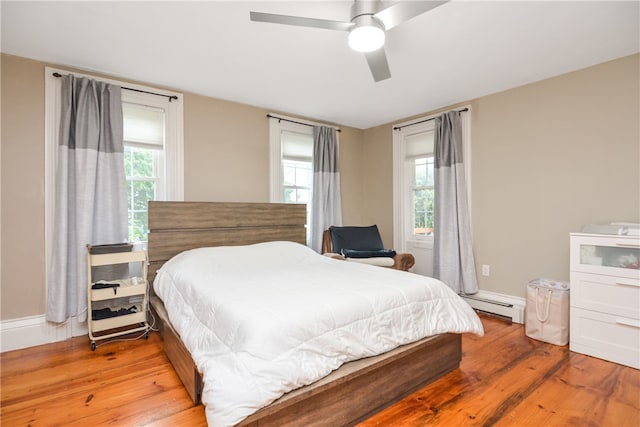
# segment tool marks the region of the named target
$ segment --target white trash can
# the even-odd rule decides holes
[[[569,344],[569,302],[570,294],[569,283],[550,279],[538,278],[530,281],[527,286],[526,312],[525,319],[525,332],[528,337],[560,346]]]

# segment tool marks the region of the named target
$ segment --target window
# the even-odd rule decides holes
[[[165,179],[164,169],[165,123],[165,113],[164,109],[131,103],[123,103],[123,134],[125,150],[124,157],[128,202],[128,237],[131,242],[142,242],[147,240],[148,228],[148,214],[147,210],[148,202],[152,200],[161,200],[164,196],[163,186]]]
[[[311,201],[312,171],[313,136],[308,132],[295,132],[288,130],[282,130],[281,135],[282,165],[282,200],[286,203],[302,203],[307,204]]]
[[[407,132],[402,138],[404,157],[402,168],[405,176],[403,194],[404,211],[406,223],[412,225],[406,228],[405,234],[411,239],[421,239],[428,236],[433,236],[434,228],[434,158],[433,154],[434,140],[433,121],[429,125],[413,128],[411,133]]]
[[[312,167],[313,147],[313,127],[282,120],[272,119],[270,127],[271,163],[271,202],[298,203],[303,203],[307,205],[307,224],[309,224],[311,210],[313,171]],[[310,227],[307,227],[307,239],[309,243]]]
[[[92,78],[114,84],[144,91],[178,96],[177,100],[162,96],[123,89],[122,93],[123,111],[123,127],[125,143],[125,172],[127,179],[129,202],[129,241],[145,242],[148,230],[147,221],[147,200],[183,200],[183,95],[151,88],[74,72],[78,76]],[[53,227],[55,168],[56,160],[58,131],[60,116],[60,94],[61,80],[53,76],[54,72],[66,75],[69,71],[45,67],[45,128],[45,222],[46,244],[49,249]],[[47,252],[47,272],[49,267],[50,248]]]
[[[433,222],[434,216],[434,174],[434,158],[432,154],[428,156],[411,160],[413,173],[413,178],[411,184],[413,199],[413,235],[429,236],[433,235],[434,226]]]
[[[125,148],[124,158],[128,195],[128,217],[129,241],[146,243],[148,231],[148,200],[183,200],[182,106],[181,97],[176,101],[160,96],[123,90],[122,94],[123,106],[123,136]]]
[[[122,90],[122,103],[125,174],[127,179],[127,185],[129,228],[129,241],[146,243],[148,231],[147,203],[151,200],[182,200],[184,192],[183,188],[182,115],[182,96],[175,100],[152,94]]]

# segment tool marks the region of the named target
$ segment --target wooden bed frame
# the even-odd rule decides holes
[[[326,377],[312,384],[290,392],[242,421],[239,426],[325,425],[338,426],[354,425],[459,366],[461,358],[461,336],[457,334],[441,334],[403,346],[381,355],[347,363]],[[149,260],[148,279],[151,284],[156,271],[171,257],[185,250],[199,247],[229,245],[244,245],[269,241],[284,240],[306,244],[306,205],[259,203],[172,202],[149,202],[149,231],[148,246]],[[202,388],[202,378],[189,353],[170,323],[162,301],[153,294],[150,299],[152,312],[159,324],[159,329],[164,341],[164,349],[194,403],[199,405]]]

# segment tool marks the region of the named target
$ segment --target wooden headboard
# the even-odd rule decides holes
[[[148,244],[149,267],[147,279],[152,283],[156,272],[167,260],[183,251],[200,247],[245,245],[270,241],[290,241],[306,244],[306,204],[265,203],[188,202],[173,202],[151,201],[148,206],[148,223],[149,227]]]

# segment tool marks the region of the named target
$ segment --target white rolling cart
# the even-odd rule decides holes
[[[130,245],[110,245],[94,246],[88,245],[88,331],[92,351],[96,349],[96,341],[137,332],[143,333],[146,339],[150,329],[147,322],[148,288],[146,280],[147,274],[147,254],[145,250],[130,251]],[[114,280],[96,280],[95,273],[95,267],[114,266],[122,265],[123,271],[140,268],[133,275],[128,274],[126,278],[114,278]]]

